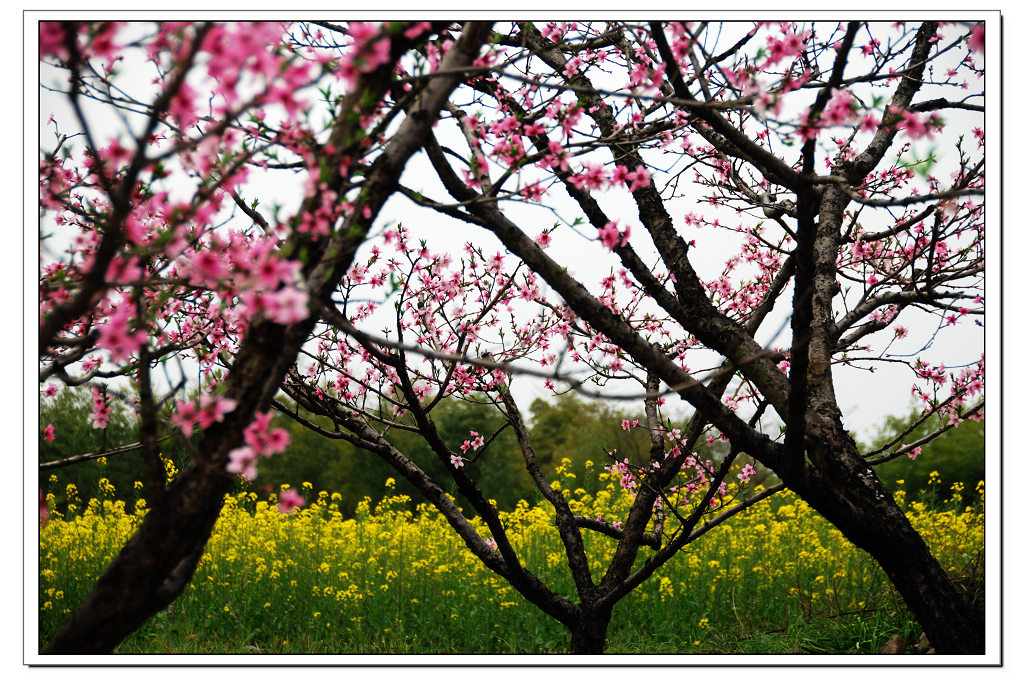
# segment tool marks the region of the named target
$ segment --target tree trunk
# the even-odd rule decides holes
[[[602,654],[604,650],[608,627],[611,617],[611,609],[605,610],[584,609],[576,625],[571,628],[572,634],[570,648],[570,653],[579,655]]]
[[[140,626],[152,615],[168,606],[190,582],[223,503],[223,497],[232,481],[227,474],[202,469],[196,461],[188,465],[159,503],[154,504],[137,531],[99,579],[90,593],[45,649],[48,654],[93,654],[110,652],[129,634]]]
[[[965,599],[927,550],[908,554],[908,548],[901,553],[883,561],[881,552],[875,556],[921,625],[930,642],[940,654],[985,654],[985,632],[983,615]],[[893,539],[901,532],[895,532]]]
[[[842,431],[837,441],[811,448],[811,460],[821,466],[820,471],[808,469],[791,487],[816,510],[831,522],[853,543],[870,554],[884,570],[919,623],[937,652],[947,654],[985,654],[985,633],[983,617],[962,595],[936,560],[926,544],[858,452],[849,435]]]
[[[236,410],[227,414],[224,420],[206,429],[192,460],[154,501],[139,527],[44,651],[53,654],[108,653],[156,612],[165,608],[187,587],[222,508],[224,496],[235,478],[225,470],[229,450],[243,443],[243,432],[257,409],[266,407],[312,327],[312,320],[287,328],[267,321],[251,327],[228,378],[229,396],[237,400]]]

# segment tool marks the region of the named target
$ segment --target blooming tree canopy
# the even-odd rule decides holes
[[[272,410],[379,455],[435,505],[484,564],[571,631],[573,651],[600,652],[613,606],[688,543],[773,490],[724,501],[727,479],[747,484],[759,468],[773,473],[880,563],[940,651],[985,652],[983,627],[869,467],[920,450],[899,441],[863,456],[843,424],[832,372],[838,365],[885,375],[887,364],[908,368],[925,415],[941,413],[949,425],[983,417],[984,356],[954,370],[927,356],[929,338],[982,324],[984,315],[984,24],[519,22],[255,23],[40,23],[40,58],[71,118],[46,122],[57,141],[40,152],[40,384],[92,385],[94,427],[103,428],[113,397],[138,410],[142,451],[151,475],[151,513],[48,649],[53,652],[106,651],[186,588],[232,479],[255,477],[261,460],[287,449],[288,434],[271,426]],[[537,462],[516,396],[516,380],[542,378],[548,390],[643,399],[642,415],[623,420],[622,429],[648,432],[647,456],[607,456],[604,465],[635,498],[626,522],[581,518]],[[553,507],[578,598],[560,596],[522,565],[496,510],[468,472],[466,463],[515,458]],[[460,446],[444,442],[430,415],[448,396],[492,403],[504,413],[521,449],[516,457],[485,454],[492,437],[472,430]],[[388,439],[397,430],[419,434],[488,529],[478,532],[440,484]],[[168,427],[194,440],[192,461],[171,484],[165,484],[156,436]],[[618,541],[614,559],[595,581],[580,530],[595,530]],[[672,428],[662,407],[669,396],[692,408],[686,425]],[[727,444],[722,463],[700,457],[699,444]],[[302,505],[295,492],[285,492],[282,509]]]

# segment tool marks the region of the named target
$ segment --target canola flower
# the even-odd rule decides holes
[[[127,652],[183,652],[516,653],[565,652],[569,635],[478,561],[432,506],[412,507],[408,496],[394,494],[375,504],[363,499],[350,519],[339,514],[340,494],[316,493],[304,482],[308,505],[283,514],[274,499],[260,500],[252,493],[229,496],[187,592],[121,646]],[[608,648],[615,651],[617,635],[627,648],[642,626],[645,649],[682,652],[702,650],[711,631],[738,631],[750,626],[785,626],[792,622],[864,612],[899,612],[895,592],[877,565],[793,494],[785,491],[750,508],[688,546],[616,607]],[[71,484],[67,517],[53,512],[53,496],[49,494],[50,516],[40,532],[39,614],[41,647],[52,636],[139,523],[147,505],[140,499],[129,509],[108,484],[100,485],[105,499],[80,503]],[[964,484],[956,483],[943,511],[895,496],[952,577],[978,576],[984,541],[984,510],[961,506]],[[524,564],[557,591],[576,599],[550,505],[521,502],[501,517]],[[596,494],[580,488],[563,463],[553,487],[562,490],[575,512],[612,521],[624,520],[630,498],[605,473]],[[583,531],[595,579],[610,562],[615,542],[593,531]],[[483,523],[476,522],[482,536],[490,536]]]

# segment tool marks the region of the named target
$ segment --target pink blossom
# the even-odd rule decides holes
[[[764,66],[770,67],[781,62],[786,58],[795,56],[805,49],[805,41],[809,36],[809,32],[798,35],[793,31],[787,31],[782,35],[781,39],[769,36],[768,41],[768,46],[770,55]]]
[[[501,252],[497,252],[486,262],[486,267],[489,272],[496,275],[501,272],[505,257]]]
[[[457,469],[463,467],[464,463],[464,458],[458,455],[452,454],[450,460],[452,465]]]
[[[182,400],[175,403],[175,412],[171,419],[171,423],[179,429],[186,438],[192,435],[195,423],[199,420],[199,411],[194,402]]]
[[[284,451],[290,443],[290,437],[287,431],[282,428],[269,429],[270,422],[273,415],[269,412],[256,412],[253,420],[246,428],[243,433],[246,444],[250,447],[259,455],[270,456]]]
[[[743,468],[737,477],[739,481],[745,483],[749,482],[750,478],[756,474],[756,470],[751,463],[747,463]]]
[[[237,402],[233,399],[221,396],[215,398],[207,397],[202,398],[198,406],[195,402],[186,400],[178,401],[175,405],[175,414],[171,418],[171,423],[179,429],[185,437],[190,437],[197,423],[201,429],[205,429],[215,423],[223,421],[226,414],[232,412],[237,406]]]
[[[220,395],[211,401],[207,398],[204,402],[204,407],[198,419],[201,428],[206,428],[211,425],[222,421],[227,413],[233,412],[237,405],[237,401]]]
[[[902,112],[902,119],[896,127],[905,131],[910,138],[914,139],[918,139],[928,134],[928,127],[920,114],[915,112],[907,111]]]
[[[110,409],[106,404],[105,393],[101,392],[99,388],[94,386],[92,389],[93,403],[93,410],[89,417],[94,428],[103,429],[107,427],[109,420]]]
[[[475,431],[470,432],[473,437],[471,444],[472,448],[479,449],[483,447],[484,441],[483,437]]]
[[[65,62],[68,58],[64,30],[60,22],[52,21],[44,21],[39,23],[39,50],[41,59],[50,57],[54,57]]]
[[[289,283],[291,280],[296,270],[296,263],[291,261],[281,259],[277,257],[272,257],[259,264],[253,272],[253,278],[258,287],[270,290],[276,288],[282,282]]]
[[[611,179],[612,182],[620,185],[627,186],[631,179],[629,169],[623,165],[617,165],[612,172]]]
[[[170,115],[177,121],[178,125],[182,130],[186,130],[200,120],[195,111],[195,100],[197,94],[186,81],[181,84],[176,94],[172,97],[167,110]]]
[[[778,93],[765,90],[760,92],[756,97],[754,103],[754,107],[755,111],[762,115],[771,114],[777,117],[781,110],[782,104],[782,100]]]
[[[270,412],[260,412],[255,412],[253,421],[244,429],[243,433],[246,443],[255,449],[259,452],[259,447],[255,445],[268,430],[272,415]]]
[[[823,126],[839,126],[847,124],[856,119],[857,113],[853,105],[853,94],[847,89],[842,89],[834,92],[833,96],[824,110],[821,115],[820,121]]]
[[[922,449],[920,445],[907,452],[907,456],[912,460],[915,460],[921,452]],[[907,448],[906,444],[901,444],[901,450]]]
[[[232,450],[228,453],[229,461],[225,469],[230,473],[241,474],[247,481],[254,481],[257,475],[257,456],[254,450],[249,446],[242,446]]]
[[[411,40],[415,39],[426,31],[430,29],[431,25],[430,22],[422,21],[413,24],[402,33]]]
[[[118,22],[103,22],[93,34],[85,52],[92,56],[109,60],[115,59],[121,47],[114,40],[114,36],[121,23]]]
[[[796,135],[802,142],[806,142],[816,137],[818,132],[818,128],[807,121],[808,113],[805,112],[802,116],[801,123],[796,126]]]
[[[305,498],[297,493],[294,489],[287,489],[280,492],[278,499],[278,508],[280,512],[286,514],[291,512],[297,508],[304,506],[306,502]]]
[[[289,325],[301,322],[309,316],[308,304],[309,294],[290,285],[280,290],[267,296],[265,305],[268,318],[280,324]]]
[[[583,62],[582,57],[576,56],[568,61],[564,66],[564,72],[566,77],[571,77],[578,73]]]
[[[43,437],[45,441],[52,442],[55,440],[55,429],[53,424],[48,424],[45,428]]]
[[[628,175],[631,182],[629,189],[630,192],[634,192],[651,184],[651,176],[648,170],[643,167],[639,167]]]
[[[138,329],[132,333],[128,332],[129,310],[125,308],[120,308],[113,313],[107,322],[98,326],[99,334],[97,341],[97,346],[108,350],[111,360],[116,363],[126,362],[131,356],[137,352],[148,337],[144,330]]]
[[[611,221],[603,228],[599,229],[598,236],[601,242],[607,249],[611,250],[617,245],[624,247],[629,240],[631,229],[627,226],[625,230],[620,232],[617,221]]]
[[[343,58],[339,67],[339,73],[348,80],[350,84],[354,84],[361,73],[368,73],[374,71],[388,60],[390,53],[390,39],[381,31],[380,27],[368,22],[349,22],[349,34],[352,39],[351,52]]]
[[[275,428],[268,433],[266,440],[266,455],[276,454],[284,451],[290,443],[290,435],[284,428]]]
[[[595,190],[604,188],[608,182],[604,167],[598,164],[587,162],[583,162],[584,171],[570,178],[570,182],[578,188]]]
[[[973,52],[984,53],[985,43],[985,27],[984,23],[979,23],[971,29],[967,43],[968,48]]]
[[[223,278],[227,278],[230,274],[222,262],[218,252],[210,248],[201,250],[196,254],[192,256],[191,263],[191,273],[201,282],[205,283],[216,282]]]
[[[544,188],[538,183],[533,183],[522,188],[519,192],[526,200],[533,201],[538,201],[544,196]]]

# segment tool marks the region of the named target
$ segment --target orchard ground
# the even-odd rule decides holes
[[[188,591],[119,646],[117,654],[558,654],[568,650],[568,631],[522,599],[507,584],[484,567],[431,506],[411,507],[408,496],[392,495],[375,504],[364,498],[352,518],[340,514],[338,494],[312,493],[308,483],[298,487],[311,503],[283,514],[275,504],[250,492],[229,497]],[[916,652],[921,631],[878,566],[792,493],[784,491],[724,523],[718,537],[700,538],[619,606],[609,631],[607,653],[876,654],[897,634]],[[84,504],[75,497],[76,488],[53,476],[48,489],[70,495],[68,516],[52,515],[40,531],[40,646],[44,646],[140,520],[146,506],[136,493],[120,500],[108,482],[101,484],[101,496]],[[984,604],[984,486],[955,483],[946,488],[935,473],[924,502],[904,502],[905,494],[897,492],[898,499],[941,563],[980,607]],[[526,505],[502,514],[522,559],[560,591],[572,595],[572,584],[550,505]],[[593,497],[577,485],[567,461],[558,467],[558,485],[580,513],[625,516],[629,500],[605,473],[605,487]],[[595,573],[607,565],[614,549],[609,539],[591,533]],[[962,504],[965,489],[978,495],[977,506]],[[490,534],[479,520],[473,520],[484,536]]]

